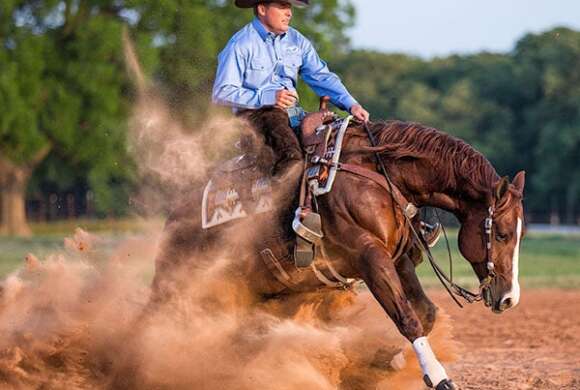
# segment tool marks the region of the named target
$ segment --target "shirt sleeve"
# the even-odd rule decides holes
[[[218,57],[218,66],[212,94],[212,99],[215,104],[251,109],[269,105],[274,105],[276,100],[275,91],[260,91],[243,87],[243,81],[247,62],[243,56],[234,44],[230,42]]]
[[[353,105],[358,104],[356,100],[351,96],[337,75],[330,71],[327,65],[318,55],[311,43],[305,39],[306,48],[303,55],[303,63],[300,72],[303,79],[319,96],[329,96],[333,104],[339,108],[349,112]]]

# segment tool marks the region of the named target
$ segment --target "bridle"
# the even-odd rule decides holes
[[[492,234],[493,218],[495,210],[495,206],[490,206],[488,209],[488,215],[484,221],[484,234],[486,257],[486,266],[488,274],[480,284],[479,289],[480,299],[483,299],[486,306],[491,306],[493,301],[491,285],[496,276],[495,269],[495,265],[491,257],[492,249]]]
[[[487,306],[491,306],[493,301],[491,285],[496,276],[495,269],[495,265],[491,257],[492,247],[492,234],[493,218],[495,210],[495,206],[490,206],[488,210],[488,215],[484,222],[484,233],[486,256],[486,266],[488,271],[488,275],[481,283],[479,288],[481,296]]]
[[[483,226],[486,268],[488,273],[486,277],[482,280],[479,286],[479,292],[475,293],[465,288],[460,286],[453,281],[452,264],[452,259],[451,252],[444,226],[443,230],[447,244],[447,248],[450,265],[450,276],[448,276],[436,262],[428,246],[420,235],[415,230],[411,223],[410,226],[413,233],[420,243],[421,248],[427,256],[434,271],[440,281],[449,293],[455,302],[461,307],[463,307],[453,294],[463,298],[468,303],[478,302],[483,300],[486,306],[491,306],[493,302],[493,298],[491,286],[496,276],[495,269],[495,265],[492,259],[492,235],[493,219],[495,212],[495,206],[488,206],[488,214],[484,221]],[[440,220],[438,213],[436,212],[437,218]]]

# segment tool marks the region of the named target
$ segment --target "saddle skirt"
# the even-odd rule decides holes
[[[234,220],[239,219],[273,210],[273,203],[272,190],[270,178],[258,169],[256,157],[248,154],[244,154],[231,159],[222,164],[214,173],[206,185],[203,194],[201,212],[202,210],[202,228],[207,229]]]

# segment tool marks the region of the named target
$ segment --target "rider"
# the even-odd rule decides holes
[[[274,149],[278,158],[274,166],[273,174],[279,177],[283,175],[295,164],[303,161],[303,153],[295,131],[299,131],[300,121],[306,116],[298,104],[299,98],[296,89],[298,74],[320,96],[329,96],[331,101],[336,107],[349,112],[361,122],[368,122],[369,114],[349,93],[337,75],[331,72],[325,62],[321,60],[311,42],[299,32],[289,26],[292,16],[292,6],[303,7],[308,6],[309,0],[235,0],[235,5],[240,8],[253,8],[256,17],[232,37],[218,57],[218,67],[212,95],[214,103],[231,107],[236,114],[243,115],[252,122],[256,130],[263,133],[270,147]],[[290,179],[298,181],[299,176],[295,175]]]
[[[236,113],[245,113],[256,126],[257,130],[262,131],[281,160],[276,162],[275,173],[282,173],[295,162],[302,161],[302,153],[298,139],[292,128],[298,130],[299,124],[305,113],[298,105],[299,98],[296,88],[298,74],[320,96],[328,95],[332,103],[339,108],[350,112],[353,116],[361,121],[368,121],[369,114],[348,92],[340,80],[319,57],[311,42],[296,30],[289,26],[292,15],[292,6],[303,7],[308,5],[308,0],[235,0],[235,5],[240,8],[254,8],[255,19],[235,34],[218,57],[218,67],[213,92],[213,99],[215,103],[232,107]],[[288,117],[280,123],[280,116],[271,112],[278,109],[277,114],[284,114]],[[248,111],[268,107],[273,110]]]

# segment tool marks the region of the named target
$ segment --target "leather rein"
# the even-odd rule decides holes
[[[484,300],[486,305],[490,306],[492,301],[491,284],[496,276],[495,271],[495,265],[491,257],[492,247],[492,234],[493,218],[495,210],[494,206],[488,207],[488,215],[485,219],[483,228],[486,254],[486,266],[489,274],[484,278],[480,284],[478,293],[475,293],[465,288],[460,286],[453,281],[451,253],[445,230],[444,231],[450,263],[451,277],[447,276],[444,270],[439,266],[424,239],[416,230],[402,205],[398,201],[395,196],[392,196],[393,200],[397,207],[401,210],[406,222],[409,227],[421,250],[426,255],[435,274],[450,296],[460,308],[464,307],[454,295],[461,297],[468,303],[472,303]],[[377,161],[380,172],[388,184],[390,192],[392,195],[395,187],[390,178],[383,161],[378,152],[375,152],[375,157]],[[368,125],[367,121],[363,123],[372,147],[378,146],[376,140]]]

